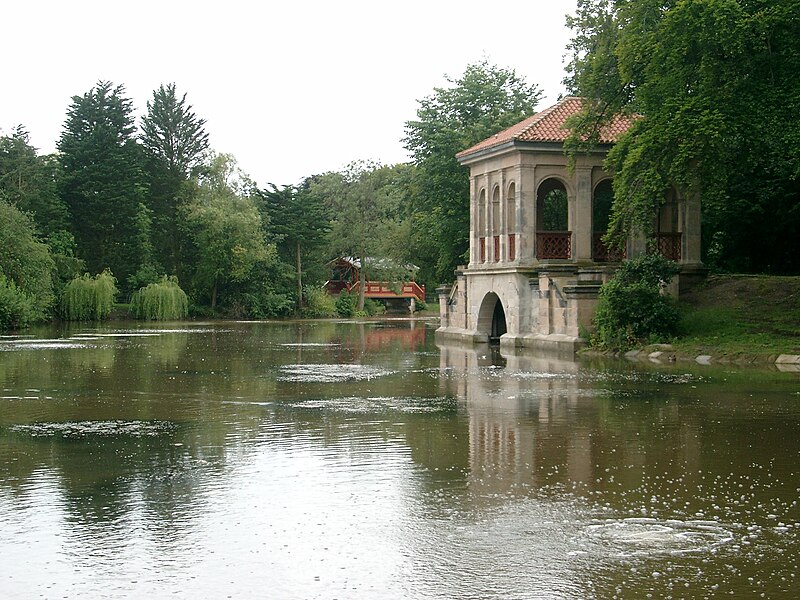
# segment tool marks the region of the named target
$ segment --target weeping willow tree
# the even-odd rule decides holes
[[[110,315],[117,293],[116,280],[109,269],[105,269],[103,272],[93,277],[87,273],[82,276],[76,277],[66,285],[62,296],[61,307],[63,319],[71,321],[81,321],[104,320]]]
[[[186,293],[179,287],[177,278],[173,276],[163,276],[159,282],[152,283],[134,293],[131,302],[131,312],[135,318],[147,320],[175,320],[185,318],[188,314],[188,301]]]

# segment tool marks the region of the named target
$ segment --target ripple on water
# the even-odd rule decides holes
[[[302,342],[296,343],[283,343],[279,345],[282,347],[339,347],[342,345],[339,343],[324,343]]]
[[[593,523],[586,527],[586,533],[589,537],[602,545],[606,551],[621,556],[675,554],[713,552],[720,546],[734,540],[734,534],[719,523],[711,521],[702,521],[660,520],[652,518],[629,518],[627,519],[611,519]]]
[[[33,437],[53,437],[76,438],[92,436],[101,436],[108,437],[122,435],[137,437],[150,437],[172,432],[175,428],[174,423],[166,421],[133,421],[111,420],[107,421],[48,422],[15,425],[8,428],[10,430],[19,433],[27,434]]]
[[[332,383],[348,381],[356,381],[369,380],[394,374],[396,371],[377,366],[356,364],[295,364],[281,366],[282,375],[278,377],[279,381],[310,383]]]

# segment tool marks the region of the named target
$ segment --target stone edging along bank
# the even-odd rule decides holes
[[[725,364],[750,365],[754,366],[763,365],[774,365],[779,371],[794,372],[800,372],[800,355],[793,355],[787,354],[755,356],[725,356],[715,357],[711,355],[699,355],[694,357],[675,353],[671,345],[665,344],[659,344],[640,350],[634,350],[624,353],[623,357],[629,360],[640,361],[646,361],[658,363],[667,363],[692,361],[700,365]]]

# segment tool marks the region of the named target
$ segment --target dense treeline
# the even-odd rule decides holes
[[[325,312],[320,287],[327,277],[326,263],[337,256],[381,258],[365,263],[364,277],[394,279],[410,264],[418,265],[417,279],[432,289],[451,280],[454,267],[468,260],[469,196],[468,171],[456,162],[454,154],[533,113],[542,92],[509,70],[481,61],[420,101],[416,119],[406,123],[404,142],[412,158],[408,164],[384,165],[357,160],[338,172],[311,174],[293,186],[259,185],[239,170],[234,156],[212,151],[206,125],[172,83],[155,89],[139,122],[123,86],[102,81],[71,100],[55,155],[39,155],[22,125],[0,137],[0,328],[18,327],[64,314],[63,297],[68,282],[110,273],[118,302],[129,302],[138,290],[149,289],[153,299],[185,290],[188,313],[258,318],[296,314],[318,315]],[[786,273],[800,272],[800,120],[800,0],[579,0],[576,14],[567,20],[574,33],[566,82],[571,92],[593,100],[575,126],[572,153],[592,143],[605,120],[620,112],[637,114],[634,125],[609,154],[607,168],[614,173],[614,198],[609,237],[626,238],[634,229],[647,234],[669,185],[702,197],[704,261],[723,270]]]
[[[422,101],[418,120],[407,123],[406,143],[414,159],[411,164],[385,165],[356,160],[340,171],[311,175],[295,185],[260,187],[239,169],[233,156],[212,151],[204,122],[173,83],[160,86],[146,103],[146,112],[138,122],[124,87],[102,80],[86,93],[72,97],[55,155],[38,155],[22,125],[0,140],[0,328],[19,327],[51,317],[86,319],[106,315],[108,301],[132,302],[132,314],[160,319],[173,312],[259,318],[297,314],[317,315],[331,305],[317,293],[328,274],[325,264],[337,256],[380,258],[365,263],[361,276],[397,280],[408,276],[408,265],[420,265],[416,278],[431,288],[451,277],[453,268],[464,260],[468,225],[467,174],[455,161],[455,152],[532,112],[540,92],[509,71],[483,62],[468,67],[463,76]],[[103,311],[98,310],[93,292],[103,282]],[[364,310],[364,297],[354,300],[354,310]],[[186,308],[176,295],[186,291]]]

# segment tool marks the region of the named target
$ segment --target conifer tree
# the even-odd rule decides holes
[[[208,153],[209,143],[208,134],[204,131],[205,119],[198,118],[186,100],[186,94],[178,97],[175,84],[171,83],[154,90],[152,100],[147,102],[147,112],[141,122],[141,142],[146,157],[145,168],[149,186],[148,207],[152,212],[153,224],[153,247],[158,262],[170,273],[181,274],[185,247],[180,206],[191,198],[185,198],[191,189],[186,183],[202,164]]]
[[[73,96],[58,146],[62,171],[60,192],[71,213],[73,231],[77,244],[79,256],[85,260],[89,271],[97,273],[109,267],[123,287],[131,275],[144,266],[146,248],[142,247],[141,230],[147,217],[143,207],[148,192],[142,168],[142,152],[135,140],[135,128],[131,101],[126,97],[123,86],[114,86],[111,82],[101,81],[82,96]]]

